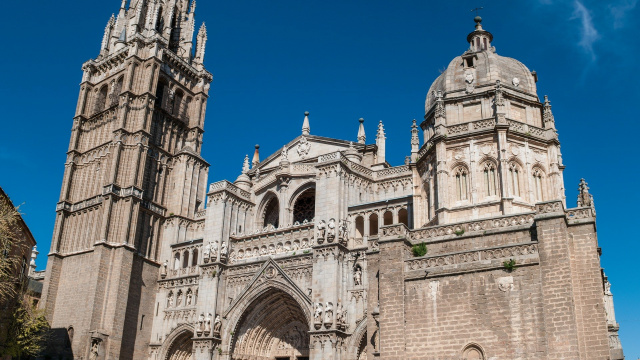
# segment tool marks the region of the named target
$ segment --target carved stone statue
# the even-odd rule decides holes
[[[192,305],[193,299],[193,295],[191,291],[192,290],[189,290],[186,295],[186,298],[185,305],[188,306]]]
[[[168,296],[167,305],[168,308],[170,308],[174,306],[174,300],[173,293],[170,292]]]
[[[287,162],[288,160],[288,151],[286,147],[287,146],[284,146],[281,152],[281,162]]]
[[[298,154],[301,158],[305,158],[308,154],[310,149],[310,145],[306,138],[307,137],[302,137],[299,142],[297,146],[297,150]]]
[[[327,237],[327,242],[333,242],[334,238],[335,240],[336,232],[336,226],[335,219],[331,218],[328,223],[327,226],[327,234],[326,239]]]
[[[343,244],[347,244],[349,239],[348,230],[348,224],[347,220],[343,220],[340,222],[339,231],[339,241]]]
[[[180,292],[178,292],[176,300],[176,305],[177,307],[181,306],[183,298],[183,294],[180,290]]]
[[[320,328],[322,324],[322,320],[323,308],[322,303],[316,303],[315,309],[314,312],[314,322],[316,329],[319,329]]]
[[[203,332],[205,325],[204,326],[205,318],[203,313],[201,313],[198,319],[196,330],[197,330],[197,334],[199,335]]]
[[[168,262],[166,259],[163,264],[160,268],[160,275],[162,279],[166,278],[167,274]]]
[[[362,285],[362,271],[360,267],[361,266],[356,266],[354,274],[354,284],[355,286],[359,286]]]
[[[204,322],[204,332],[205,336],[209,334],[211,331],[211,315],[212,314],[208,313],[206,318]]]
[[[221,319],[220,315],[216,315],[214,322],[213,329],[213,333],[218,335],[220,334],[221,326]]]
[[[222,244],[220,252],[221,258],[226,258],[228,254],[227,242],[222,242]]]
[[[211,261],[215,261],[214,262],[217,260],[217,256],[218,252],[219,243],[216,239],[212,244],[211,249]]]
[[[92,342],[89,358],[91,360],[95,360],[98,358],[99,352],[99,348],[100,340],[98,339],[93,339]]]
[[[324,323],[326,328],[330,328],[333,323],[333,305],[331,302],[327,302],[325,306],[325,316]]]
[[[322,244],[323,243],[326,236],[326,224],[324,220],[321,220],[317,226],[317,240],[318,244]]]
[[[209,242],[204,246],[203,253],[203,261],[206,263],[208,263],[211,255],[211,242]]]

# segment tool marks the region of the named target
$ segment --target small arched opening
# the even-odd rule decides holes
[[[182,264],[182,268],[186,268],[188,267],[189,259],[189,253],[188,251],[184,251],[182,256],[183,256]]]
[[[107,85],[103,85],[99,90],[96,96],[94,111],[96,113],[100,112],[104,110],[106,106],[106,101],[108,94],[108,87]]]
[[[355,237],[358,239],[360,239],[364,237],[364,219],[362,216],[358,216],[355,220]]]
[[[404,208],[403,208],[399,210],[398,215],[398,221],[408,227],[409,227],[408,212],[408,210]]]
[[[180,253],[178,252],[177,251],[174,255],[174,265],[173,269],[176,270],[178,270],[180,267]]]
[[[378,222],[378,215],[376,214],[371,214],[369,218],[369,235],[372,236],[377,236],[378,234],[378,227],[379,229]]]
[[[480,347],[474,344],[470,344],[463,350],[463,354],[462,359],[465,360],[484,360],[485,358],[484,353]]]
[[[393,223],[393,213],[390,211],[386,211],[383,216],[383,224],[386,225],[392,225]]]
[[[198,249],[194,249],[193,252],[192,257],[192,261],[191,265],[192,267],[197,265],[198,263]]]

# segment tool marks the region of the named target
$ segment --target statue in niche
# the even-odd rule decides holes
[[[182,291],[179,291],[177,295],[176,302],[176,307],[178,307],[182,305],[183,295]]]
[[[343,219],[340,223],[339,228],[339,240],[343,245],[347,244],[349,239],[348,230],[348,221]]]
[[[357,265],[355,269],[354,276],[354,284],[355,286],[359,286],[362,285],[362,271],[360,267],[360,266]]]
[[[211,331],[211,315],[212,314],[208,313],[204,322],[204,332],[205,336],[209,334]]]
[[[203,259],[205,263],[208,263],[210,258],[211,252],[211,242],[209,242],[204,246],[203,253]]]
[[[339,301],[338,304],[336,307],[336,324],[339,328],[343,323],[344,319],[343,318],[343,308],[341,303]]]
[[[316,303],[315,309],[314,312],[314,324],[316,325],[316,329],[318,329],[320,328],[322,324],[322,320],[323,308],[322,303]]]
[[[193,301],[193,295],[191,290],[189,289],[187,292],[186,298],[185,305],[188,306],[192,305]]]
[[[222,242],[222,246],[220,252],[221,259],[224,258],[226,259],[228,253],[227,244],[226,242]]]
[[[166,278],[167,274],[168,262],[166,259],[160,269],[160,275],[162,279]]]
[[[89,360],[96,360],[98,359],[99,351],[100,340],[98,339],[92,339],[92,343],[90,352],[89,356]]]
[[[217,256],[218,252],[219,243],[216,239],[212,244],[211,249],[211,261],[215,262],[217,260]]]
[[[327,242],[331,243],[335,239],[336,233],[336,226],[335,219],[331,218],[328,223],[327,226]]]
[[[196,329],[199,336],[203,331],[204,329],[204,326],[205,318],[203,313],[201,313],[198,320]]]
[[[331,302],[327,302],[325,306],[325,319],[324,323],[326,328],[330,328],[333,323],[333,305]]]
[[[318,244],[322,244],[323,243],[326,236],[326,224],[324,220],[321,220],[317,226],[317,240]]]
[[[170,292],[168,295],[167,304],[167,308],[169,308],[173,307],[174,303],[173,292]]]
[[[220,315],[216,315],[214,322],[213,329],[213,333],[218,335],[220,334],[221,326],[221,319]]]

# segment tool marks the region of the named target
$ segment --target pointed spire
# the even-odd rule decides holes
[[[203,64],[204,60],[206,41],[207,43],[207,32],[205,23],[203,22],[199,30],[197,35],[196,50],[194,61],[199,64]]]
[[[246,174],[249,172],[250,168],[249,159],[248,154],[246,154],[244,160],[242,169],[242,173],[245,174]]]
[[[365,131],[363,123],[364,123],[364,119],[360,117],[359,122],[359,128],[357,137],[358,143],[363,144],[367,143],[366,142],[366,138]]]
[[[593,207],[594,205],[593,201],[593,197],[589,192],[589,188],[587,183],[583,177],[580,181],[579,188],[579,192],[577,202],[577,206],[580,207]]]
[[[302,135],[309,135],[310,133],[309,113],[307,110],[304,114],[305,116],[303,122],[302,131]]]
[[[376,137],[376,144],[378,148],[377,153],[377,163],[386,163],[386,138],[383,123],[380,119],[378,126]]]
[[[419,133],[417,123],[415,119],[413,119],[411,129],[411,160],[412,162],[416,162],[420,146]]]
[[[259,165],[260,161],[259,151],[260,145],[256,144],[255,146],[255,150],[254,155],[252,161],[252,168],[254,168]]]
[[[196,5],[196,0],[192,0],[190,9],[190,13],[194,14],[195,13]]]
[[[440,90],[435,91],[434,89],[433,95],[434,93],[435,101],[436,101],[435,114],[434,114],[436,119],[441,118],[441,119],[445,119],[446,117],[446,113],[444,105],[443,96],[442,91]]]
[[[101,51],[109,49],[108,48],[109,44],[109,40],[115,24],[115,18],[114,14],[112,14],[105,28],[105,29],[101,46]]]
[[[543,121],[545,125],[545,127],[554,127],[555,120],[552,111],[551,107],[552,107],[547,95],[544,96],[543,113]]]

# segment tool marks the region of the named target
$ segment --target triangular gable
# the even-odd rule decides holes
[[[279,274],[284,280],[285,284],[289,285],[292,291],[298,294],[300,298],[305,300],[310,305],[312,304],[310,297],[306,294],[299,287],[284,271],[272,258],[268,258],[238,297],[235,298],[229,308],[222,314],[225,318],[246,298],[254,287],[265,282],[276,282]]]
[[[312,135],[300,135],[263,160],[258,167],[262,171],[277,167],[282,159],[282,153],[283,147],[287,147],[288,161],[291,163],[304,162],[322,155],[339,151],[344,151],[348,149],[350,145],[351,141],[328,138]],[[365,146],[354,141],[353,145],[357,150],[361,150]],[[299,146],[304,141],[303,138],[305,138],[308,145],[308,151],[304,151],[307,146],[303,144]],[[370,148],[372,145],[368,145]]]

